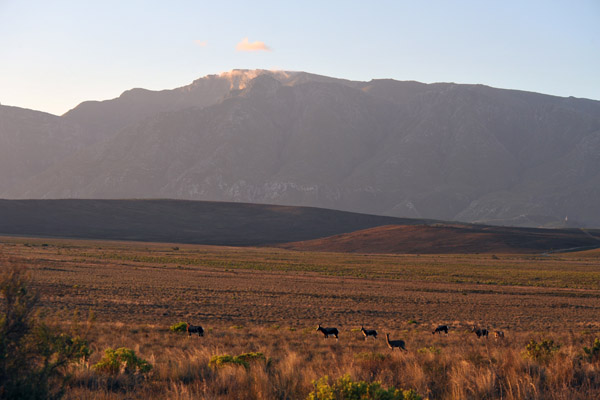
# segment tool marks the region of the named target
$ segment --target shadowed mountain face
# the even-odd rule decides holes
[[[0,152],[12,155],[0,171],[0,198],[170,198],[316,206],[376,214],[527,226],[600,226],[600,102],[497,89],[478,85],[426,84],[388,80],[354,82],[296,72],[234,71],[199,79],[187,87],[157,92],[134,89],[111,101],[83,103],[60,118],[42,114],[54,124],[52,145],[41,144],[34,139],[48,137],[48,122],[33,117],[21,126],[13,113],[40,113],[0,106]],[[23,160],[44,160],[35,167],[23,166]],[[14,140],[24,135],[33,138],[24,144]]]
[[[0,106],[0,197],[5,195],[6,190],[44,172],[72,154],[92,143],[91,139],[81,127],[54,115],[15,107]]]

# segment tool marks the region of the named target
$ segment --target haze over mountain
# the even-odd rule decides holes
[[[315,206],[382,215],[526,226],[600,226],[600,102],[480,86],[446,83],[428,84],[383,80],[356,82],[297,72],[235,70],[221,75],[210,75],[180,89],[157,91],[133,89],[112,100],[83,103],[61,117],[0,105],[0,197],[17,199],[82,198],[167,198]]]

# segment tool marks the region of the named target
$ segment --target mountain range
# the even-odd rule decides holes
[[[62,116],[0,105],[0,198],[21,199],[93,198],[98,199],[154,198],[243,202],[321,207],[397,217],[422,218],[518,226],[555,227],[600,227],[600,102],[476,85],[445,83],[425,84],[411,81],[377,80],[358,82],[299,72],[252,70],[235,70],[222,74],[203,77],[186,86],[171,90],[155,91],[132,89],[113,100],[84,102]]]

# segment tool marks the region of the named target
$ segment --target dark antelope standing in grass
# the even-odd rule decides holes
[[[188,323],[186,323],[186,329],[188,333],[189,337],[190,336],[194,333],[197,333],[199,337],[204,335],[204,329],[202,328],[203,327],[198,325],[198,326],[191,325]]]
[[[405,342],[402,340],[390,340],[389,337],[389,333],[387,333],[386,336],[386,342],[389,348],[393,351],[394,348],[396,348],[400,349],[404,351],[407,351],[405,347]]]
[[[365,340],[366,341],[369,336],[372,336],[375,340],[377,337],[377,331],[375,330],[368,330],[361,326],[361,331],[364,336]]]
[[[484,328],[479,328],[475,326],[473,326],[471,330],[471,332],[473,332],[476,334],[478,338],[482,337],[482,336],[487,338],[489,333],[489,330]]]
[[[445,332],[447,335],[449,329],[447,325],[439,325],[439,326],[435,328],[435,329],[432,333],[432,334],[436,334],[437,333],[441,334],[441,332]]]
[[[317,329],[315,330],[322,332],[325,338],[328,338],[330,334],[331,335],[335,336],[336,340],[338,339],[338,334],[339,332],[337,328],[324,328],[319,324]]]

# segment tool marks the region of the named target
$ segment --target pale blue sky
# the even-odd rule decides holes
[[[518,89],[558,95],[600,99],[600,0],[490,1],[296,1],[211,2],[205,1],[64,1],[0,0],[0,103],[45,111],[60,115],[83,101],[113,98],[130,88],[167,89],[185,85],[200,77],[237,68],[298,70],[354,80],[385,78],[433,82],[480,83],[496,87]],[[238,51],[235,46],[245,38],[250,42],[263,42],[271,51]]]

